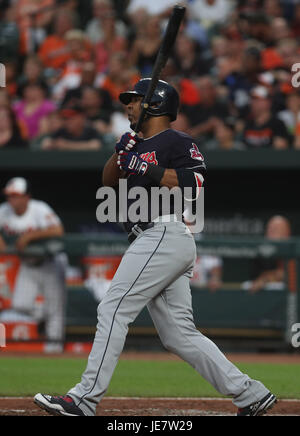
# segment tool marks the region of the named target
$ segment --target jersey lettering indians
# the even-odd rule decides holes
[[[200,186],[201,175],[206,169],[204,159],[193,139],[187,134],[172,129],[168,129],[152,137],[148,138],[138,145],[137,151],[141,157],[149,163],[160,166],[166,169],[189,169],[195,173],[195,178],[198,173],[199,177],[198,181]],[[149,221],[151,221],[151,199],[150,194],[151,188],[156,186],[150,177],[145,174],[145,176],[130,174],[128,178],[128,190],[134,187],[144,187],[148,192],[148,211]],[[134,223],[129,222],[124,225],[128,232]],[[135,200],[128,199],[127,206],[129,207]],[[174,212],[172,203],[170,205],[170,213]],[[160,204],[159,210],[161,215],[162,208]]]

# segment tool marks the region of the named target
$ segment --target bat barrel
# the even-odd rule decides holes
[[[158,55],[156,59],[152,73],[152,79],[142,104],[141,114],[135,128],[135,132],[138,133],[140,130],[148,107],[150,103],[154,92],[158,83],[161,72],[165,65],[171,52],[175,42],[180,26],[184,16],[186,8],[182,6],[177,5],[173,9],[171,16],[169,20],[165,34],[163,39],[161,45]]]
[[[175,6],[173,9],[172,15],[171,16],[165,33],[165,37],[160,48],[161,52],[167,56],[169,55],[175,42],[177,34],[185,13],[185,7],[181,6]]]

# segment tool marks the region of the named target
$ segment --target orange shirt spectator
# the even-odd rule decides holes
[[[84,32],[78,29],[74,29],[67,32],[65,36],[67,43],[68,53],[70,54],[70,58],[61,70],[61,76],[59,80],[55,85],[52,91],[52,97],[58,102],[64,99],[66,92],[70,89],[76,88],[80,85],[83,68],[86,63],[92,60],[93,48],[86,36]]]
[[[21,53],[26,53],[29,51],[30,27],[42,29],[49,25],[53,17],[54,13],[54,8],[52,8],[55,4],[55,0],[19,0],[16,4],[16,8],[17,20],[21,35]]]
[[[100,85],[100,87],[108,91],[111,97],[115,101],[119,101],[119,94],[127,89],[132,89],[137,81],[140,79],[140,75],[134,68],[130,68],[128,64],[128,59],[126,53],[119,52],[112,55],[109,62],[108,72],[106,76]]]
[[[11,62],[6,62],[5,67],[6,65],[6,88],[8,93],[10,97],[14,98],[16,97],[17,89],[17,66],[13,61]]]
[[[127,89],[132,89],[135,84],[140,80],[140,76],[137,74],[132,74],[134,75],[129,75],[126,77],[121,77],[119,82],[113,80],[112,78],[108,77],[105,79],[101,87],[103,89],[107,90],[114,101],[118,101],[118,98],[121,92],[123,92]],[[129,83],[129,88],[128,86]]]
[[[270,70],[274,69],[283,65],[283,61],[280,55],[276,49],[272,48],[267,48],[262,51],[262,66],[264,70]]]
[[[40,47],[39,52],[39,56],[44,65],[49,68],[62,69],[70,59],[71,57],[68,46],[68,43],[65,37],[68,31],[72,30],[74,28],[76,19],[74,13],[73,15],[70,11],[62,10],[56,13],[53,33],[50,34],[44,41]]]
[[[41,47],[39,51],[39,56],[45,66],[49,68],[59,69],[63,67],[67,63],[70,58],[70,55],[67,50],[67,42],[63,39],[55,35],[50,35],[44,42]]]
[[[121,92],[123,92],[127,89],[132,89],[136,83],[140,80],[140,76],[137,74],[132,75],[128,74],[124,74],[123,77],[120,77],[120,80],[116,81],[109,77],[106,78],[103,83],[101,87],[103,89],[107,91],[110,95],[113,100],[119,102],[118,98]]]
[[[199,103],[200,103],[200,95],[199,91],[193,81],[189,79],[185,78],[183,78],[180,82],[180,91],[179,89],[181,105],[182,104],[189,105],[195,105]]]

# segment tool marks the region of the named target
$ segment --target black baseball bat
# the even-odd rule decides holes
[[[180,26],[184,16],[186,8],[182,6],[176,5],[173,9],[171,16],[170,16],[166,31],[161,44],[153,69],[151,77],[151,81],[144,99],[142,103],[142,109],[137,123],[135,127],[135,131],[137,135],[141,128],[147,109],[149,106],[153,95],[158,83],[161,72],[165,65],[168,59],[175,42],[178,32]]]

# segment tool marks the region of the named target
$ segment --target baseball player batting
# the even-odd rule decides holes
[[[276,402],[276,398],[261,382],[253,380],[244,374],[227,359],[212,341],[201,334],[194,325],[190,286],[189,282],[196,257],[196,249],[194,239],[186,225],[175,214],[170,204],[170,215],[163,215],[160,209],[157,217],[148,222],[127,222],[125,226],[128,233],[130,245],[124,255],[107,293],[98,307],[98,324],[93,346],[81,381],[64,396],[55,397],[42,394],[35,395],[35,403],[51,414],[74,416],[93,416],[96,412],[96,407],[105,394],[123,348],[128,330],[128,325],[133,322],[143,308],[147,307],[164,347],[182,358],[223,395],[232,397],[240,416],[262,415]],[[142,137],[126,132],[116,145],[114,154],[105,165],[102,182],[107,186],[117,186],[120,179],[127,177],[129,187],[143,187],[150,193],[151,187],[183,188],[190,187],[195,195],[203,182],[206,169],[204,161],[191,137],[181,132],[173,130],[170,123],[176,119],[179,103],[178,92],[166,82],[159,80],[141,127]],[[127,108],[131,128],[135,130],[142,104],[151,79],[142,79],[135,85],[134,90],[120,94],[120,100]]]

